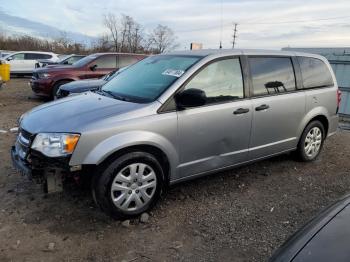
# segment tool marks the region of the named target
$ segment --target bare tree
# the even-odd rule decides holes
[[[166,51],[169,51],[177,47],[176,40],[173,30],[166,26],[162,25],[159,24],[152,32],[149,37],[148,45],[150,46],[151,50],[157,53],[162,53]]]
[[[107,52],[111,51],[114,47],[115,46],[111,46],[109,36],[108,34],[102,34],[92,45],[92,52]]]
[[[104,20],[103,22],[109,31],[111,35],[112,40],[114,44],[114,48],[116,52],[119,51],[119,22],[117,18],[114,14],[110,13],[105,15],[104,16]]]

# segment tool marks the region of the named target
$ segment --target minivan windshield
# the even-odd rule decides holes
[[[140,103],[147,103],[155,100],[173,83],[201,58],[200,56],[170,55],[159,55],[155,56],[149,57],[129,67],[125,70],[117,75],[102,87],[101,91],[105,92],[118,99]]]
[[[74,67],[80,67],[84,66],[92,61],[97,58],[97,55],[92,54],[92,55],[87,56],[79,60],[74,63],[73,64]]]

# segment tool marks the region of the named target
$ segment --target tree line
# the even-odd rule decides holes
[[[102,34],[95,40],[88,44],[78,43],[68,38],[66,33],[62,32],[61,35],[53,39],[46,39],[35,37],[28,35],[16,35],[10,36],[0,33],[0,50],[23,51],[46,51],[61,54],[85,54],[97,52],[113,52],[136,53],[161,53],[172,50],[177,47],[176,41],[176,37],[172,29],[167,26],[159,24],[149,32],[146,32],[143,26],[130,16],[122,14],[119,16],[109,13],[103,16],[103,24],[106,29],[106,33]]]

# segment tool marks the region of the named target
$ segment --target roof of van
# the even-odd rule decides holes
[[[43,54],[52,54],[56,55],[56,54],[52,52],[38,51],[14,51],[16,52],[12,52],[11,54],[24,53],[28,53]]]
[[[169,53],[167,54],[178,55],[194,55],[199,56],[222,55],[238,55],[242,54],[249,55],[266,55],[293,56],[303,56],[316,57],[324,59],[322,56],[316,54],[312,54],[300,52],[290,51],[269,50],[253,49],[203,49],[199,50],[193,50],[177,51]]]
[[[148,56],[147,54],[135,53],[130,53],[114,52],[102,52],[98,53],[94,53],[88,54],[94,56],[110,55],[121,55],[136,56]]]

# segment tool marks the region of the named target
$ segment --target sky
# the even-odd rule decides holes
[[[238,23],[236,48],[252,48],[279,49],[283,47],[339,47],[350,46],[350,0],[344,0],[328,1],[324,0],[194,0],[178,0],[174,1],[156,0],[18,0],[0,0],[0,27],[8,32],[17,32],[35,34],[41,24],[41,31],[50,31],[56,29],[73,33],[77,36],[88,36],[92,39],[106,32],[103,22],[103,15],[109,13],[130,15],[143,26],[146,33],[159,24],[168,25],[175,33],[179,45],[178,49],[188,49],[191,42],[203,43],[204,48],[218,48],[221,39],[223,48],[232,48],[233,23]],[[31,21],[36,25],[33,30],[29,25]]]

